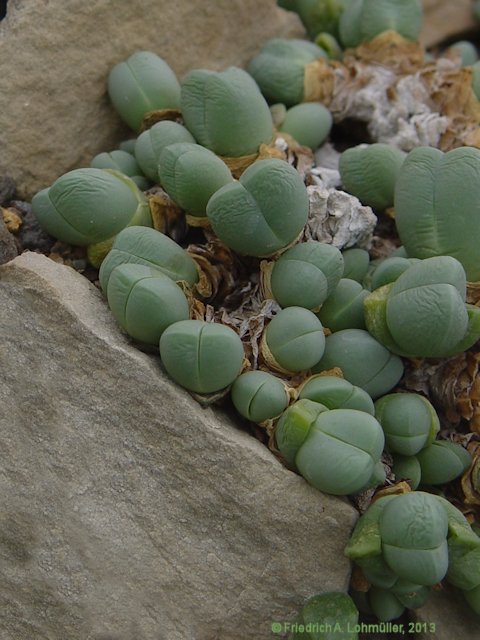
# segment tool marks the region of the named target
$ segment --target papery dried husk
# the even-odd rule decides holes
[[[476,306],[480,306],[480,282],[467,282],[467,286],[466,301],[467,303],[472,304]]]
[[[304,102],[316,101],[320,102],[326,106],[328,106],[335,91],[336,82],[335,75],[335,69],[342,69],[342,65],[338,62],[324,58],[319,58],[306,65],[304,72]]]
[[[480,352],[478,346],[451,358],[439,360],[419,359],[405,359],[406,367],[402,385],[406,390],[421,393],[430,399],[437,410],[444,415],[445,428],[456,428],[464,419],[472,432],[480,433]]]
[[[350,581],[350,587],[354,590],[358,592],[367,593],[371,587],[371,583],[367,579],[363,573],[359,565],[353,564],[352,571]]]
[[[377,223],[377,218],[370,207],[364,205],[354,196],[343,191],[317,184],[308,186],[307,191],[309,198],[309,213],[307,222],[301,234],[301,241],[313,240],[333,245],[340,249],[348,248],[354,246],[368,249]]]
[[[199,271],[199,282],[194,286],[195,294],[204,300],[217,301],[232,308],[238,305],[242,299],[242,283],[248,280],[249,271],[239,257],[225,245],[212,233],[204,230],[207,242],[203,244],[190,244],[186,250],[196,263]]]
[[[260,354],[264,365],[268,370],[276,372],[286,376],[291,376],[295,373],[283,367],[278,363],[267,344],[266,335],[267,334],[263,333],[261,338],[260,345]]]
[[[222,160],[228,167],[232,173],[233,177],[238,179],[248,167],[252,164],[259,158],[259,153],[235,157],[219,156]]]
[[[406,39],[397,32],[393,30],[388,30],[381,33],[371,40],[363,43],[353,49],[347,49],[344,53],[342,61],[344,65],[349,67],[356,59],[366,64],[383,65],[395,70],[398,75],[409,74],[414,73],[424,65],[425,55],[425,48],[418,42]]]
[[[260,263],[260,283],[259,281],[261,295],[265,299],[274,299],[274,297],[271,288],[271,276],[273,269],[275,265],[275,261],[262,260]]]
[[[442,362],[433,369],[434,365],[430,365],[426,373],[429,391],[434,405],[440,407],[449,422],[457,426],[463,418],[468,422],[470,430],[480,434],[480,377],[479,373],[480,361],[480,353],[472,349],[459,355]]]
[[[238,179],[249,166],[258,160],[273,159],[285,160],[294,166],[298,171],[302,178],[306,172],[314,163],[312,150],[298,143],[293,137],[288,134],[275,131],[272,141],[268,144],[263,143],[260,145],[257,153],[245,156],[231,157],[219,156],[229,168],[233,176]]]
[[[436,64],[430,63],[420,72],[420,78],[427,88],[433,105],[439,113],[448,117],[449,122],[446,130],[441,137],[439,147],[442,151],[447,151],[456,147],[465,145],[480,148],[480,103],[472,88],[472,71],[470,67],[456,67],[454,61],[449,68],[445,63],[440,62]]]
[[[140,128],[140,133],[141,133],[150,128],[155,124],[161,121],[165,120],[169,120],[177,122],[183,124],[183,120],[181,111],[179,109],[169,108],[167,109],[162,109],[150,111],[145,114]]]
[[[273,300],[264,300],[259,293],[259,289],[258,284],[251,283],[249,288],[245,285],[242,302],[234,310],[218,309],[215,314],[223,324],[225,324],[237,332],[243,343],[246,356],[249,359],[252,369],[258,369],[260,364],[260,351],[259,344],[266,324],[280,309],[279,305]]]
[[[211,229],[211,224],[209,218],[206,216],[197,216],[186,214],[185,217],[187,225],[191,227],[207,229]]]
[[[153,228],[167,235],[176,241],[183,239],[187,232],[187,224],[184,210],[179,207],[161,187],[155,186],[145,192],[150,208],[153,224]]]
[[[3,219],[6,227],[9,232],[14,234],[18,232],[23,223],[22,219],[15,210],[15,209],[10,207],[6,208],[0,207]]]
[[[472,70],[467,67],[462,67],[458,59],[439,58],[433,61],[424,61],[424,49],[417,43],[406,40],[394,32],[388,31],[354,49],[346,50],[342,63],[325,60],[316,61],[308,70],[309,98],[319,100],[329,107],[336,123],[349,119],[367,123],[368,130],[373,141],[392,144],[406,151],[421,145],[437,147],[444,151],[463,145],[480,147],[480,104],[472,88]]]
[[[470,467],[463,475],[461,479],[461,485],[464,495],[464,503],[467,505],[473,505],[476,507],[480,507],[480,441],[474,440],[467,445],[467,449],[472,456],[472,463]]]
[[[206,321],[208,314],[208,305],[206,305],[200,300],[195,296],[192,286],[188,283],[183,280],[181,281],[177,281],[176,283],[182,290],[187,300],[189,307],[189,319]]]
[[[412,492],[412,490],[409,483],[405,481],[401,481],[393,485],[384,487],[383,487],[375,492],[374,497],[373,495],[372,503],[383,497],[388,496],[395,495],[399,495]]]

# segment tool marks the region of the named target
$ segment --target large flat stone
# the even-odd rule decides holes
[[[7,5],[7,16],[0,23],[0,174],[8,173],[17,181],[20,197],[28,198],[41,188],[48,186],[61,174],[79,166],[87,166],[95,154],[115,148],[119,141],[133,134],[122,125],[109,103],[106,88],[107,77],[112,66],[138,50],[151,50],[164,58],[181,78],[191,68],[222,69],[230,65],[243,66],[255,55],[266,40],[273,37],[298,35],[304,33],[296,14],[278,9],[275,0],[218,0],[211,2],[196,0],[114,0],[98,0],[86,3],[81,0],[10,0]]]
[[[346,500],[323,495],[280,464],[268,450],[219,409],[202,409],[185,391],[170,382],[161,370],[158,357],[140,352],[117,328],[99,290],[72,269],[55,263],[42,255],[26,252],[0,268],[0,628],[1,640],[238,640],[271,638],[271,621],[291,620],[306,598],[318,592],[347,589],[350,567],[342,553],[357,514]]]
[[[478,23],[473,16],[471,0],[456,0],[453,2],[450,0],[422,0],[424,16],[423,25],[421,36],[421,42],[427,47],[438,45],[450,38],[463,38],[463,34],[478,28]]]

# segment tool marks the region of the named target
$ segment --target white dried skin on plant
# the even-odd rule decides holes
[[[315,240],[333,245],[340,249],[356,246],[362,248],[368,248],[377,222],[377,218],[370,207],[362,205],[357,198],[343,191],[327,187],[323,184],[308,185],[307,189],[310,205],[309,216],[303,234],[302,241]]]
[[[354,119],[367,123],[367,129],[373,140],[393,145],[407,152],[417,146],[429,146],[438,147],[441,136],[448,128],[449,118],[438,113],[432,105],[430,93],[422,79],[420,73],[398,77],[394,70],[380,65],[360,65],[356,66],[357,75],[354,80],[349,79],[339,83],[329,106],[337,122],[347,119]]]

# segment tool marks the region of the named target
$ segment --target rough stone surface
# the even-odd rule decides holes
[[[318,592],[347,589],[350,567],[342,553],[357,514],[346,500],[323,495],[280,464],[268,450],[219,409],[202,409],[188,394],[165,378],[156,354],[146,354],[135,348],[116,326],[99,290],[68,266],[59,265],[40,254],[26,252],[0,268],[0,544],[0,637],[4,640],[234,640],[271,638],[271,621],[291,620],[306,598]]]
[[[422,32],[421,33],[421,43],[428,47],[433,46],[441,43],[447,39],[471,30],[478,29],[479,25],[472,13],[472,0],[456,0],[453,2],[450,0],[422,0],[424,16]]]
[[[419,640],[454,640],[458,639],[467,640],[478,640],[479,634],[480,616],[475,615],[466,603],[460,592],[449,585],[445,585],[443,590],[432,593],[425,605],[415,612],[414,620],[422,625],[415,636]]]
[[[230,65],[243,66],[255,55],[267,39],[278,36],[302,35],[304,31],[296,15],[279,9],[274,0],[217,0],[213,2],[198,0],[115,0],[94,0],[86,3],[82,0],[8,0],[6,18],[0,22],[0,148],[0,173],[9,173],[17,182],[19,197],[28,198],[39,189],[47,186],[61,174],[75,167],[88,165],[94,154],[117,147],[119,140],[133,136],[110,107],[106,89],[107,76],[111,67],[138,50],[150,50],[165,58],[180,78],[192,68],[222,69]]]

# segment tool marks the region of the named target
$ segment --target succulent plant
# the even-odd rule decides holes
[[[195,69],[187,74],[181,85],[181,103],[182,115],[186,126],[198,143],[219,155],[230,157],[244,156],[257,153],[260,145],[271,143],[273,136],[273,124],[269,108],[256,83],[246,71],[237,67],[229,67],[223,71],[218,72],[201,69]]]
[[[140,342],[157,345],[164,330],[173,323],[189,319],[189,305],[185,295],[179,286],[170,278],[157,269],[139,264],[126,263],[117,266],[112,271],[108,280],[107,295],[108,303],[114,317],[130,336]]]
[[[421,0],[352,0],[341,14],[339,20],[339,36],[344,47],[356,47],[364,41],[368,41],[387,30],[394,30],[405,38],[413,41],[417,40],[422,26],[422,5]]]
[[[312,373],[318,373],[339,367],[345,378],[354,385],[362,388],[374,399],[388,393],[399,381],[403,374],[403,362],[398,356],[393,354],[364,329],[345,329],[327,336],[325,343],[325,349],[323,357],[312,369]]]
[[[277,447],[289,464],[295,467],[308,482],[323,492],[335,495],[344,495],[356,493],[369,484],[378,472],[377,468],[384,445],[383,431],[374,417],[365,412],[352,409],[338,409],[328,410],[324,405],[303,398],[291,405],[278,420],[275,433]]]
[[[320,32],[326,32],[338,36],[338,23],[341,14],[352,0],[277,0],[278,6],[287,10],[292,11],[297,13],[311,38],[315,38]]]
[[[284,248],[295,240],[307,221],[309,206],[307,190],[299,173],[285,161],[274,159],[256,160],[245,170],[238,181],[224,185],[209,200],[206,212],[215,233],[225,244],[239,254],[262,257],[271,255],[277,251]]]
[[[305,70],[307,65],[321,58],[327,58],[325,51],[312,42],[299,39],[288,39],[276,38],[268,41],[264,44],[260,51],[250,62],[247,68],[248,72],[255,80],[266,99],[271,103],[282,103],[289,107],[302,103],[305,99]]]
[[[128,138],[119,143],[119,149],[128,153],[135,155],[135,146],[137,138]]]
[[[279,131],[290,135],[300,144],[315,150],[326,140],[331,130],[333,122],[333,118],[330,111],[322,104],[318,102],[307,102],[295,105],[286,111],[284,118],[278,127]]]
[[[392,256],[381,260],[377,264],[374,269],[370,272],[369,277],[365,284],[368,284],[369,289],[372,291],[397,280],[400,275],[419,260],[415,258],[407,258],[399,256]]]
[[[329,409],[353,409],[363,411],[373,416],[375,412],[373,400],[363,389],[352,384],[345,379],[333,376],[317,374],[309,377],[300,387],[299,390],[298,399],[304,399],[305,398],[323,405]]]
[[[361,284],[354,280],[342,278],[333,291],[325,301],[317,315],[324,326],[334,332],[350,328],[365,329],[365,325],[363,303],[364,299],[369,295],[369,292],[363,288]]]
[[[147,199],[130,178],[116,171],[92,168],[74,169],[60,177],[48,188],[41,190],[32,198],[32,208],[42,228],[48,233],[62,242],[82,246],[91,245],[109,240],[128,225],[144,225],[151,226],[152,222],[150,210]]]
[[[124,122],[132,129],[138,132],[147,113],[156,110],[178,108],[180,104],[180,85],[174,72],[166,62],[153,52],[145,51],[138,51],[133,54],[125,61],[119,63],[111,69],[108,79],[108,91],[112,104]]]
[[[391,590],[385,589],[378,587],[372,587],[368,592],[368,600],[373,613],[381,621],[390,621],[399,617],[404,611],[405,607]]]
[[[465,304],[466,288],[465,272],[461,264],[454,258],[447,256],[439,256],[426,259],[412,265],[392,283],[379,288],[365,299],[365,318],[368,331],[387,348],[394,353],[409,357],[446,357],[463,351],[475,343],[480,335],[480,309]]]
[[[332,292],[340,280],[343,272],[344,264],[341,252],[334,245],[324,244],[313,240],[296,244],[281,254],[274,264],[271,272],[269,285],[274,298],[282,307],[295,306],[300,306],[310,310],[319,308]]]
[[[168,120],[164,120],[154,124],[154,125],[140,134],[135,142],[134,153],[137,160],[144,173],[154,182],[159,182],[158,172],[160,155],[164,148],[171,144],[182,142],[186,142],[195,143],[195,140],[187,128],[176,122]]]
[[[382,426],[385,434],[386,445],[390,452],[408,456],[416,454],[422,449],[433,442],[440,428],[440,422],[437,414],[433,406],[424,396],[414,393],[392,393],[382,397],[375,402],[375,416]]]
[[[421,473],[421,485],[432,485],[445,484],[453,480],[461,475],[469,468],[472,461],[470,453],[461,445],[447,440],[437,440],[426,446],[415,455],[420,465]]]
[[[259,423],[272,419],[280,415],[288,406],[290,398],[287,388],[283,381],[269,372],[257,370],[244,372],[234,381],[231,390],[231,399],[236,409],[243,417],[254,422]]]
[[[444,53],[448,54],[452,53],[458,55],[460,58],[462,66],[469,66],[473,65],[477,62],[479,58],[477,49],[474,44],[470,41],[465,40],[461,40],[450,44]]]
[[[362,144],[346,149],[339,157],[339,170],[344,189],[349,193],[357,197],[363,204],[379,210],[383,210],[389,207],[393,206],[395,185],[401,168],[407,154],[392,145],[380,143]]]
[[[415,455],[405,455],[395,454],[392,456],[393,460],[393,464],[392,469],[396,479],[398,482],[403,480],[407,481],[410,486],[413,490],[417,489],[421,481],[421,470],[419,461]]]
[[[466,600],[475,613],[480,614],[480,537],[475,533],[463,514],[452,504],[440,496],[435,496],[447,513],[449,530],[448,543],[449,565],[446,578],[449,583],[462,590]]]
[[[427,493],[416,491],[404,494],[382,497],[375,501],[358,521],[345,552],[350,559],[358,563],[367,574],[369,566],[376,567],[379,575],[383,562],[386,568],[386,579],[391,580],[392,575],[416,585],[429,586],[441,581],[446,575],[448,568],[448,551],[447,538],[449,527],[447,514],[437,497]]]
[[[212,195],[224,185],[233,183],[233,177],[228,167],[216,154],[202,146],[188,142],[179,142],[166,146],[160,154],[158,173],[160,184],[174,202],[191,215],[205,218],[207,204]]]
[[[275,315],[268,324],[263,335],[263,349],[268,353],[266,357],[270,360],[268,364],[273,368],[279,368],[289,372],[298,372],[307,370],[314,366],[322,357],[325,345],[325,337],[320,320],[310,311],[301,307],[292,306],[282,310]]]
[[[143,174],[141,169],[134,155],[124,150],[118,149],[111,152],[104,152],[97,155],[93,158],[90,164],[91,167],[101,169],[113,169],[126,175],[132,179],[140,190],[145,191],[149,186],[149,182]]]
[[[370,262],[370,258],[368,250],[357,247],[342,250],[342,254],[344,261],[344,271],[342,277],[354,280],[358,282],[362,283],[367,273]]]
[[[358,635],[355,629],[358,621],[359,613],[352,599],[348,594],[340,592],[327,592],[309,598],[290,627],[294,629],[287,640],[358,640]]]
[[[315,44],[325,51],[329,59],[336,60],[341,60],[343,56],[343,50],[336,37],[330,33],[326,32],[319,32],[314,39]]]
[[[472,75],[472,89],[477,99],[480,99],[480,61],[476,61],[471,67]]]
[[[140,264],[157,269],[175,281],[184,281],[192,287],[198,280],[198,271],[195,263],[188,253],[169,237],[154,229],[137,226],[133,226],[125,229],[117,235],[110,251],[101,265],[99,273],[99,279],[102,290],[106,293],[109,278],[113,269],[121,264],[128,263]]]
[[[224,389],[234,382],[240,373],[243,365],[244,353],[243,346],[238,334],[225,325],[201,320],[182,320],[169,326],[162,334],[159,345],[162,363],[170,377],[177,383],[186,389],[201,394],[210,394]]]
[[[480,200],[476,189],[480,175],[480,150],[472,147],[459,147],[445,153],[433,147],[418,147],[409,152],[402,166],[395,189],[395,222],[401,240],[409,257],[424,258],[442,255],[450,255],[460,261],[466,271],[467,281],[480,281],[480,262],[478,258],[478,247],[480,243]]]

